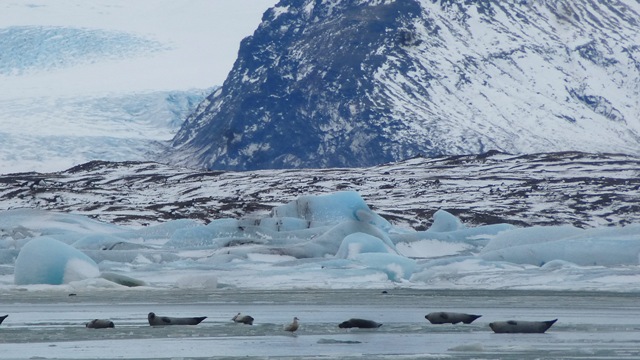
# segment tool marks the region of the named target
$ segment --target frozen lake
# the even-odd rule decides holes
[[[637,294],[586,292],[431,290],[334,290],[300,290],[288,291],[219,289],[210,291],[129,289],[125,290],[101,290],[71,295],[62,291],[3,291],[0,295],[0,315],[10,314],[0,327],[0,359],[111,358],[137,359],[206,358],[277,358],[456,359],[530,359],[553,358],[592,359],[636,359],[640,357],[640,305]],[[494,334],[488,327],[489,322],[504,320],[548,320],[560,319],[546,334]],[[481,318],[469,325],[433,325],[423,318],[427,312],[444,310],[482,314]],[[209,316],[198,326],[149,327],[146,318],[149,311],[168,316]],[[385,324],[377,330],[339,329],[337,324],[352,317],[368,318]],[[114,329],[86,329],[83,324],[94,318],[109,318],[116,324]],[[234,323],[229,319],[238,312],[249,314],[256,318],[253,326]],[[294,315],[301,319],[301,327],[294,336],[282,331],[283,324],[290,322]]]

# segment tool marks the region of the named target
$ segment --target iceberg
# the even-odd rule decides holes
[[[398,282],[402,280],[408,280],[412,275],[416,267],[415,261],[400,255],[385,253],[362,253],[355,256],[353,259],[365,265],[369,268],[379,270],[385,273],[391,281]]]
[[[22,247],[15,262],[14,271],[14,281],[16,285],[43,284],[58,285],[90,278],[98,277],[100,274],[97,264],[89,257],[80,251],[64,243],[52,238],[44,237],[39,237],[31,240]]]
[[[354,233],[346,236],[343,240],[336,254],[336,258],[351,259],[362,253],[388,253],[397,254],[397,251],[379,238],[365,233]]]
[[[24,209],[0,212],[0,264],[14,269],[13,283],[21,286],[33,284],[61,284],[97,277],[128,286],[195,288],[241,287],[282,289],[311,287],[346,288],[387,288],[391,285],[418,288],[499,288],[598,289],[616,291],[640,291],[640,224],[584,229],[569,225],[521,227],[503,223],[469,226],[445,210],[436,211],[429,229],[422,231],[398,228],[371,210],[357,192],[342,191],[330,194],[301,196],[295,200],[273,208],[270,213],[252,217],[216,219],[207,224],[181,219],[143,228],[131,228],[101,223],[79,215]],[[7,285],[0,276],[0,287]]]
[[[351,191],[341,191],[329,194],[313,196],[314,195],[305,195],[287,204],[276,207],[272,211],[272,217],[287,217],[303,219],[313,223],[313,227],[318,224],[333,224],[345,221],[363,221],[389,231],[391,224],[385,219],[371,211],[369,207],[357,192]]]
[[[501,248],[484,252],[480,256],[483,260],[494,261],[507,261],[513,263],[541,266],[554,260],[561,260],[583,266],[639,265],[640,265],[640,225],[626,226],[624,233],[617,229],[611,229],[607,231],[597,230],[593,231],[585,230],[578,236],[561,237],[557,228],[536,228],[533,232],[535,241],[527,243],[528,239],[524,238],[524,244],[520,245],[521,241],[509,242],[510,246],[505,245]],[[561,232],[568,230],[567,235],[574,235],[575,231],[563,228]]]

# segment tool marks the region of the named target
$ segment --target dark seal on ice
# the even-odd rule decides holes
[[[470,324],[482,315],[476,315],[463,313],[449,312],[431,312],[424,317],[433,324],[446,324],[448,323],[453,324],[457,324],[461,322],[465,324]]]
[[[240,313],[239,313],[233,317],[232,320],[237,323],[241,323],[249,325],[253,325],[254,318],[248,315],[243,315]]]
[[[179,325],[197,325],[208,317],[176,317],[156,316],[156,314],[151,311],[148,315],[148,321],[151,326]]]
[[[493,322],[489,324],[490,328],[496,333],[543,333],[547,331],[558,319],[547,321],[519,321],[513,320],[497,322]]]
[[[348,320],[343,322],[338,325],[339,328],[377,328],[383,325],[382,323],[378,323],[374,321],[365,319],[356,318],[352,318]]]
[[[94,319],[87,323],[86,322],[86,327],[89,328],[97,329],[108,328],[113,328],[115,327],[113,322],[107,319]]]

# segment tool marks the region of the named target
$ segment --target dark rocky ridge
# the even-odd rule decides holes
[[[83,164],[62,172],[46,174],[32,173],[0,175],[0,210],[25,207],[83,214],[103,221],[126,225],[148,225],[181,218],[196,219],[205,223],[217,218],[255,217],[269,212],[272,207],[286,203],[301,195],[317,195],[343,190],[358,191],[373,210],[397,225],[422,229],[429,226],[432,214],[440,208],[459,216],[467,224],[486,224],[504,222],[525,226],[538,225],[571,224],[583,227],[626,224],[640,221],[640,158],[613,154],[591,154],[571,152],[524,155],[512,155],[493,152],[487,154],[433,158],[419,158],[367,168],[347,168],[288,170],[268,170],[245,172],[199,171],[152,163],[123,162],[119,163],[97,161]]]

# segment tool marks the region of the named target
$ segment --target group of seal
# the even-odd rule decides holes
[[[545,333],[558,319],[546,321],[518,321],[514,320],[491,322],[488,326],[496,333]],[[483,315],[478,315],[454,312],[432,312],[424,316],[431,324],[470,324]],[[183,325],[197,325],[207,318],[206,316],[198,317],[178,317],[158,316],[153,312],[149,312],[148,317],[149,325],[154,326]],[[373,329],[381,327],[384,324],[371,320],[356,318],[352,318],[338,324],[338,328],[356,328]],[[94,329],[115,328],[113,321],[106,319],[95,319],[85,324],[86,327]],[[239,313],[231,319],[235,322],[249,325],[253,325],[254,318],[248,315],[243,315]],[[299,319],[295,316],[291,323],[284,325],[283,330],[293,333],[299,329]],[[0,325],[8,316],[8,315],[0,316]]]
[[[150,312],[147,318],[150,326],[188,325],[197,325],[207,318],[206,316],[198,317],[180,317],[158,316],[154,312]],[[84,325],[88,328],[97,329],[110,328],[114,328],[115,324],[111,320],[105,319],[94,319]],[[253,325],[254,319],[252,316],[239,313],[231,319],[235,322],[249,325]],[[292,323],[284,325],[284,330],[292,333],[299,329],[298,317],[294,317]],[[0,317],[0,323],[5,319],[8,315],[3,316],[5,317]]]
[[[488,326],[496,333],[545,333],[558,319],[546,321],[518,321],[514,320],[491,322]],[[457,324],[461,322],[464,324],[470,324],[482,315],[477,315],[453,312],[432,312],[424,316],[433,324]]]
[[[196,325],[203,321],[203,320],[207,318],[206,316],[202,317],[176,317],[158,316],[154,313],[150,312],[147,318],[150,326],[156,326],[181,325]],[[95,329],[114,328],[115,326],[114,322],[110,320],[106,319],[94,319],[85,324],[85,327]]]

